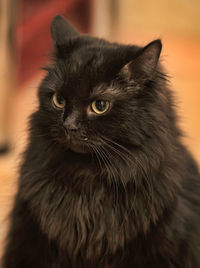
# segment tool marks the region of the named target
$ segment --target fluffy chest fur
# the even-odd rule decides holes
[[[86,262],[94,261],[99,262],[103,256],[114,256],[119,252],[124,250],[141,233],[147,233],[151,225],[156,223],[158,219],[163,213],[163,209],[165,202],[169,202],[169,197],[165,197],[167,201],[160,197],[155,195],[155,199],[151,199],[148,192],[156,191],[155,187],[144,189],[144,184],[142,189],[138,188],[136,192],[134,183],[125,186],[112,183],[108,183],[107,172],[93,168],[94,163],[85,161],[82,164],[73,162],[71,155],[69,153],[68,158],[60,157],[53,158],[50,163],[46,163],[38,169],[32,169],[25,163],[23,169],[23,176],[21,186],[21,195],[23,199],[28,200],[31,212],[36,219],[42,230],[50,240],[55,240],[61,252],[65,252],[74,263],[83,258]],[[115,174],[115,179],[117,180],[119,174]],[[170,201],[174,200],[171,196]],[[44,162],[40,158],[40,162]]]
[[[133,214],[131,207],[131,203],[133,199],[134,193],[132,193],[132,197],[129,201],[125,196],[125,192],[120,189],[113,189],[113,185],[107,186],[103,181],[105,178],[103,174],[99,173],[94,174],[91,170],[78,170],[78,167],[75,168],[76,171],[74,175],[71,167],[68,171],[65,166],[65,170],[57,171],[57,175],[53,171],[38,175],[33,172],[25,175],[26,182],[23,187],[23,196],[31,201],[31,207],[40,224],[43,231],[47,234],[50,239],[56,240],[61,248],[67,250],[69,255],[75,258],[81,252],[88,258],[98,258],[107,252],[115,253],[117,249],[124,246],[131,239],[129,231],[133,237],[136,233]],[[60,181],[59,174],[63,172],[61,179]],[[130,217],[133,219],[129,222]]]

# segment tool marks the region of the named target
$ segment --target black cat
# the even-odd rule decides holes
[[[200,268],[200,178],[197,166],[189,153],[180,141],[181,132],[177,126],[172,94],[168,87],[167,79],[159,62],[162,41],[156,40],[144,47],[122,45],[79,34],[62,16],[56,16],[52,23],[52,35],[55,46],[54,63],[47,69],[48,73],[39,87],[39,108],[30,118],[30,140],[25,153],[20,173],[18,192],[12,214],[12,221],[7,244],[3,258],[3,268],[38,268],[81,267],[90,268],[103,267],[160,268]]]

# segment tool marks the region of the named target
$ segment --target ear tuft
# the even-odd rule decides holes
[[[67,43],[67,41],[78,36],[79,36],[79,34],[73,27],[64,17],[60,15],[56,15],[53,19],[51,25],[51,33],[53,40],[56,45],[61,45]]]

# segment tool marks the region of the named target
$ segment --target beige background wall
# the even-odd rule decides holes
[[[120,25],[121,29],[133,26],[133,30],[143,30],[162,31],[163,34],[168,32],[172,33],[177,34],[200,35],[200,25],[199,21],[200,13],[200,0],[118,0],[119,6],[120,21]]]

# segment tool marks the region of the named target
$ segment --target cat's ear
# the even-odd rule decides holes
[[[60,15],[56,15],[53,19],[51,25],[51,34],[55,45],[62,45],[66,43],[70,40],[74,38],[79,36],[79,34],[73,27],[65,18]]]
[[[155,40],[144,47],[134,59],[123,67],[121,71],[131,78],[138,82],[147,80],[152,78],[155,72],[158,62],[162,47],[161,40]]]

